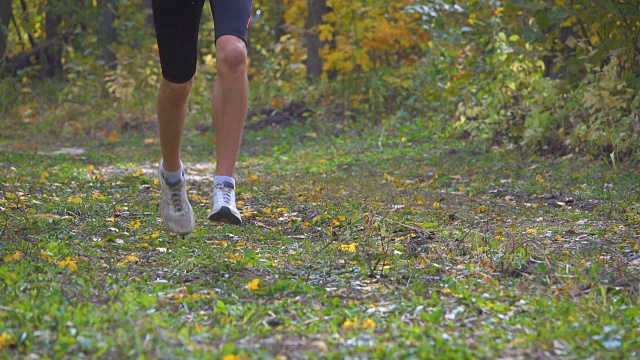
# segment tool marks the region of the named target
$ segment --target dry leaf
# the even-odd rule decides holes
[[[259,290],[260,286],[260,279],[256,278],[257,279],[254,279],[247,284],[247,288],[250,290],[254,291]]]

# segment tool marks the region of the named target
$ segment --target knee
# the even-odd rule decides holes
[[[223,36],[217,40],[217,64],[219,72],[223,73],[227,72],[234,73],[242,72],[246,68],[247,54],[247,50],[244,41],[234,36]]]
[[[188,95],[191,89],[193,82],[193,78],[185,82],[181,83],[175,83],[165,79],[163,79],[162,86],[166,91],[173,94],[178,96],[181,95]]]
[[[193,82],[193,78],[183,83],[175,83],[165,79],[164,78],[162,82],[160,88],[161,95],[165,95],[167,101],[175,101],[178,105],[185,101],[186,98],[188,98]]]

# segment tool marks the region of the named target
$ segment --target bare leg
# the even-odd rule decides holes
[[[216,156],[217,160],[216,175],[233,176],[234,171],[238,156],[248,105],[247,50],[244,41],[237,37],[225,34],[216,40],[218,72],[212,97],[213,109],[213,123],[216,133]]]
[[[180,151],[182,134],[185,122],[187,107],[187,102],[193,81],[192,79],[184,83],[179,84],[170,82],[163,78],[160,85],[157,106],[158,119],[159,123],[160,140],[164,169],[169,172],[178,171],[181,165],[181,160]]]

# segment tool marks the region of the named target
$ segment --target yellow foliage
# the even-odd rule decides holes
[[[324,71],[336,71],[341,74],[351,73],[358,70],[366,72],[382,66],[400,67],[404,64],[413,64],[416,60],[415,54],[431,37],[417,19],[419,15],[404,10],[414,2],[407,0],[384,2],[363,3],[344,0],[332,0],[330,4],[332,11],[323,16],[323,24],[319,25],[317,30],[321,41],[326,42],[321,52]],[[285,22],[292,29],[301,29],[297,32],[292,32],[287,41],[287,48],[297,59],[291,59],[291,63],[302,63],[307,53],[292,50],[293,45],[303,48],[306,19],[308,11],[307,2],[299,0],[286,0],[287,11],[284,16]]]

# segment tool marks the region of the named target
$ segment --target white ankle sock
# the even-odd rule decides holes
[[[225,182],[229,182],[233,184],[235,188],[235,179],[232,177],[228,176],[224,176],[216,175],[214,181],[214,186],[220,183]]]
[[[162,166],[162,174],[165,180],[168,184],[175,184],[180,183],[185,180],[184,179],[184,168],[182,164],[181,164],[180,168],[176,171],[172,172],[169,172],[164,169],[164,166]]]

